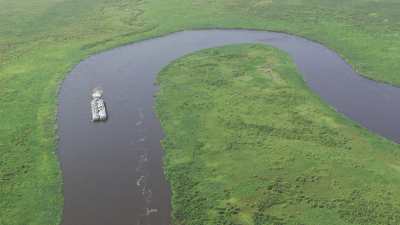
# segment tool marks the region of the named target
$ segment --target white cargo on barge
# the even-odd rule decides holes
[[[91,107],[92,113],[92,121],[103,121],[107,120],[107,116],[106,107],[105,103],[102,97],[102,92],[99,90],[95,90],[92,95]]]

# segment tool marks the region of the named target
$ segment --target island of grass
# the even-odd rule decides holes
[[[251,225],[284,224],[336,225],[353,224],[373,225],[380,224],[400,225],[400,147],[359,127],[333,110],[308,89],[289,57],[281,51],[261,45],[241,45],[205,50],[188,56],[175,62],[162,71],[159,77],[160,90],[157,96],[157,110],[166,136],[164,140],[166,173],[172,188],[174,225]]]

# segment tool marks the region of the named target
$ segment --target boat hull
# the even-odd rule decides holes
[[[105,103],[103,99],[98,98],[91,100],[92,117],[92,121],[103,121],[107,120],[107,115]]]

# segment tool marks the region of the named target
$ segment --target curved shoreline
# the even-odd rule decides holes
[[[153,110],[154,100],[152,96],[158,90],[153,84],[158,72],[172,61],[185,55],[202,49],[242,43],[258,43],[267,44],[285,51],[291,56],[309,87],[334,108],[369,129],[397,142],[400,142],[400,124],[396,123],[396,118],[400,113],[400,106],[396,107],[396,100],[400,98],[400,89],[389,85],[375,82],[365,78],[353,71],[351,66],[336,53],[318,43],[299,37],[283,33],[249,30],[211,29],[203,30],[182,31],[126,45],[94,55],[79,63],[65,79],[59,93],[58,128],[59,143],[58,147],[64,179],[65,206],[64,211],[64,225],[82,223],[89,224],[127,224],[135,220],[139,224],[158,224],[162,221],[170,221],[169,187],[164,178],[162,167],[162,150],[159,142],[163,135],[159,122]],[[104,89],[105,98],[110,107],[110,120],[104,124],[91,124],[87,111],[88,97],[92,89],[99,86]],[[118,217],[119,221],[111,220]]]

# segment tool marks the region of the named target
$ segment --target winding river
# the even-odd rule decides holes
[[[64,181],[64,194],[65,200],[63,225],[169,225],[171,208],[170,203],[170,190],[163,173],[162,160],[163,153],[160,143],[163,133],[154,111],[154,94],[157,90],[154,81],[161,69],[176,59],[198,50],[231,44],[244,43],[264,43],[278,48],[290,54],[311,89],[338,111],[372,131],[400,143],[400,89],[363,78],[334,52],[319,44],[302,38],[281,33],[241,30],[200,30],[198,31],[184,31],[118,48],[92,56],[76,66],[63,83],[59,95],[58,128],[59,141],[58,147]],[[91,92],[96,87],[102,87],[109,112],[109,120],[105,123],[91,123],[89,103]]]

